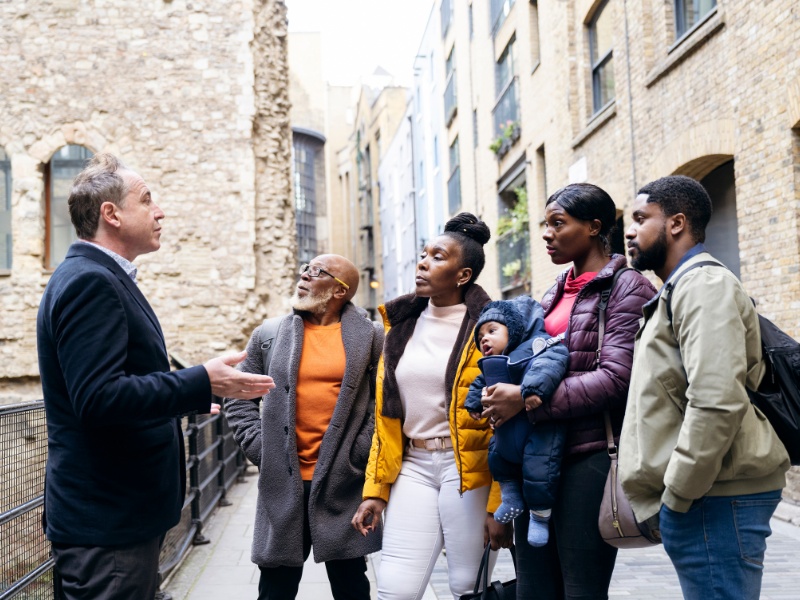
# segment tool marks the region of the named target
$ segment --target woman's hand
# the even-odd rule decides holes
[[[484,547],[487,543],[491,543],[491,549],[496,550],[503,548],[510,548],[513,544],[513,523],[502,524],[495,521],[492,513],[487,513],[484,531]]]
[[[351,522],[352,526],[365,537],[370,532],[375,531],[378,526],[382,514],[387,504],[383,499],[377,498],[368,498],[361,503],[354,516]]]
[[[521,393],[521,386],[507,383],[498,383],[487,388],[486,393],[482,398],[482,402],[484,409],[482,416],[488,417],[492,427],[494,428],[498,427],[512,418],[525,408]]]

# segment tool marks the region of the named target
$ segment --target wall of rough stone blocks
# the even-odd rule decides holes
[[[0,4],[0,143],[12,161],[13,270],[0,278],[0,403],[40,396],[35,345],[35,322],[38,303],[50,275],[44,268],[44,169],[54,152],[66,144],[81,144],[96,152],[112,152],[143,176],[165,214],[161,250],[137,259],[139,284],[161,320],[169,350],[193,365],[225,351],[243,347],[251,330],[266,316],[283,312],[294,279],[294,224],[291,197],[289,112],[285,6],[280,0],[237,0],[221,3],[204,0],[127,0],[29,0]]]

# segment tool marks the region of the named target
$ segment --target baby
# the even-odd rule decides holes
[[[473,418],[480,419],[482,411],[481,399],[487,388],[501,382],[519,385],[526,409],[496,429],[489,446],[489,465],[493,478],[500,484],[502,501],[494,515],[496,521],[506,523],[520,515],[528,507],[530,511],[528,543],[533,546],[545,546],[549,536],[549,521],[556,493],[565,436],[564,426],[556,421],[546,421],[532,425],[525,414],[534,408],[534,396],[547,403],[567,371],[568,351],[560,337],[552,338],[545,331],[543,310],[540,304],[527,295],[510,300],[490,302],[483,310],[475,327],[475,340],[484,356],[478,361],[482,372],[471,385],[465,406]]]

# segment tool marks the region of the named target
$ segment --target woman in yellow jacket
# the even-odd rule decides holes
[[[485,544],[490,541],[494,549],[511,545],[512,528],[496,523],[491,516],[501,499],[488,470],[487,449],[492,433],[489,422],[473,420],[463,406],[469,386],[480,372],[476,362],[480,356],[471,333],[482,309],[491,298],[474,282],[485,264],[483,245],[491,238],[487,225],[469,213],[462,213],[447,222],[444,233],[426,244],[416,269],[416,293],[399,297],[380,308],[387,332],[377,378],[376,423],[361,505],[353,519],[353,526],[364,535],[378,527],[385,508],[381,562],[377,578],[379,600],[422,598],[441,548],[446,546],[450,589],[455,599],[472,590]]]

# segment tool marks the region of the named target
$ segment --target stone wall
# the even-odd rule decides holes
[[[161,250],[138,259],[140,285],[160,318],[169,350],[193,365],[226,350],[243,347],[251,330],[265,317],[284,310],[294,276],[294,221],[291,202],[288,79],[286,56],[286,8],[280,0],[237,0],[223,3],[201,0],[127,2],[123,0],[31,0],[0,4],[0,143],[12,162],[13,271],[0,277],[0,403],[40,396],[35,343],[35,312],[50,273],[44,269],[44,175],[46,162],[64,144],[82,144],[94,152],[113,152],[144,177],[165,214]]]

